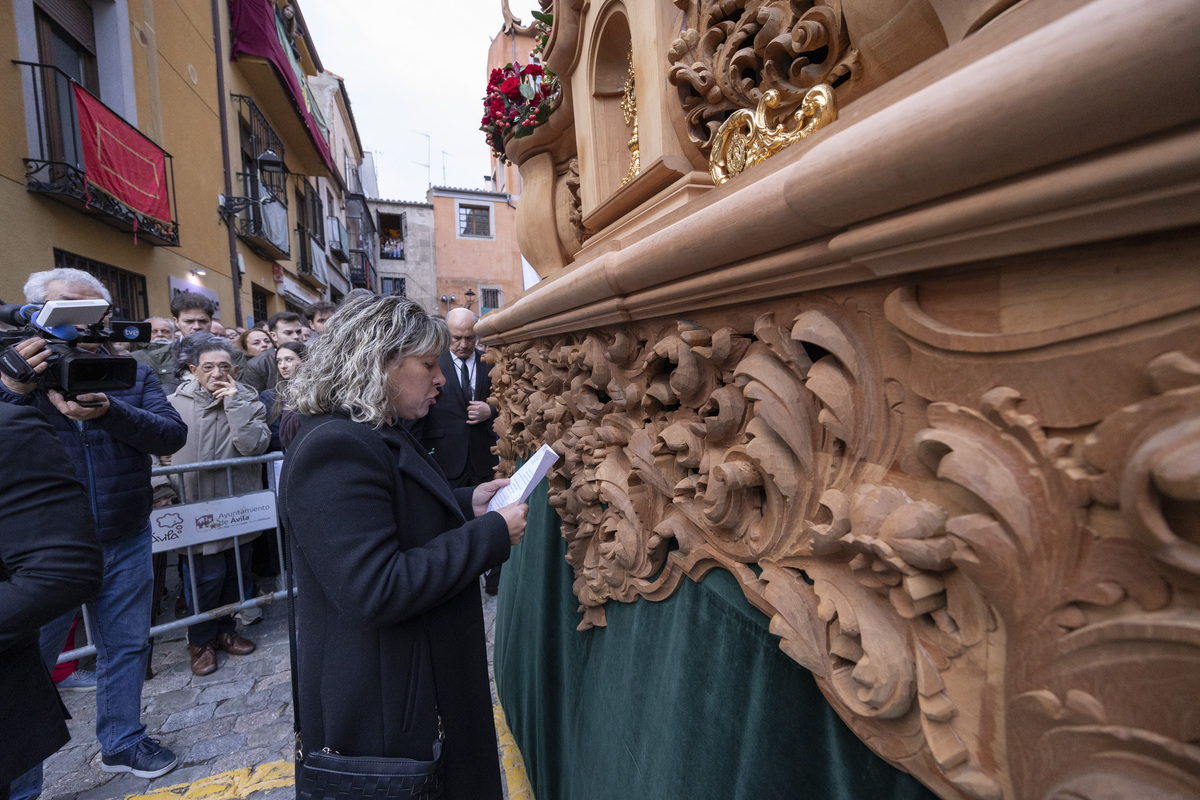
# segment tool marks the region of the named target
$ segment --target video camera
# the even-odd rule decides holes
[[[147,342],[151,339],[149,323],[114,321],[106,328],[104,319],[111,305],[102,299],[85,300],[54,300],[42,304],[0,305],[0,321],[17,329],[0,332],[0,372],[20,383],[38,383],[41,388],[57,390],[70,399],[82,394],[128,389],[136,384],[137,362],[127,357],[102,355],[79,349],[80,343]],[[34,336],[44,338],[52,354],[47,361],[48,368],[39,376],[14,348],[21,342]]]

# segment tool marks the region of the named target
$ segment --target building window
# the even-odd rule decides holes
[[[114,319],[128,321],[139,321],[149,317],[146,281],[143,276],[112,266],[57,249],[54,249],[54,268],[71,268],[83,270],[97,278],[103,283],[112,296],[112,313]]]
[[[397,278],[393,277],[381,277],[382,287],[382,293],[385,295],[395,295],[403,297],[406,296],[406,277],[401,277]]]
[[[480,292],[480,313],[485,314],[501,306],[502,302],[502,290],[498,287],[481,287]]]
[[[259,287],[252,285],[251,289],[252,293],[252,304],[253,324],[257,324],[261,322],[265,322],[269,316],[267,308],[267,293]]]
[[[465,237],[491,237],[490,218],[490,207],[486,206],[464,205],[458,205],[459,229],[459,235]]]
[[[41,63],[55,66],[66,74],[45,72],[42,77],[43,82],[50,80],[45,86],[45,116],[51,160],[75,164],[83,164],[79,141],[78,123],[72,111],[72,91],[68,76],[98,97],[100,93],[96,63],[94,25],[91,7],[81,2],[63,2],[56,17],[52,18],[39,8],[35,10],[39,56]]]
[[[322,250],[325,246],[324,221],[324,205],[319,194],[308,181],[304,181],[305,203],[308,214],[308,220],[304,223],[310,236],[317,242]]]
[[[396,214],[380,213],[379,215],[379,228],[381,255],[381,259],[405,259],[406,213]]]

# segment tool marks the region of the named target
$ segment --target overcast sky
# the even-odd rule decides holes
[[[428,3],[411,0],[300,0],[300,7],[325,70],[344,78],[363,147],[375,153],[380,193],[384,198],[423,201],[428,184],[487,189],[483,178],[490,172],[489,152],[479,125],[486,82],[486,61],[490,40],[499,33],[503,20],[500,0],[456,0],[444,3]],[[537,5],[531,0],[511,0],[510,9],[526,24],[532,21],[528,9]]]

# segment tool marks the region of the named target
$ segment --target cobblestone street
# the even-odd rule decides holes
[[[62,697],[73,718],[69,723],[71,742],[46,762],[43,800],[111,800],[136,797],[177,798],[280,800],[294,797],[292,754],[292,712],[286,603],[280,602],[265,607],[263,621],[241,631],[258,645],[255,652],[244,657],[218,653],[219,670],[202,678],[191,673],[183,633],[155,642],[153,661],[154,678],[146,682],[143,694],[143,719],[151,735],[176,752],[180,760],[175,770],[156,779],[141,779],[128,773],[112,774],[101,771],[99,747],[95,734],[95,692],[65,691]],[[483,595],[490,664],[494,637],[496,598]],[[511,766],[505,772],[506,781],[515,787],[507,796],[515,800],[533,797],[525,788],[518,789]],[[501,716],[497,715],[502,752],[515,750]],[[518,780],[524,784],[523,768]],[[513,763],[511,754],[503,761]]]

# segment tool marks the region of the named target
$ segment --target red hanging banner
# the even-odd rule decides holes
[[[83,158],[87,181],[136,211],[163,223],[171,222],[164,151],[78,85],[73,86],[80,127]]]

